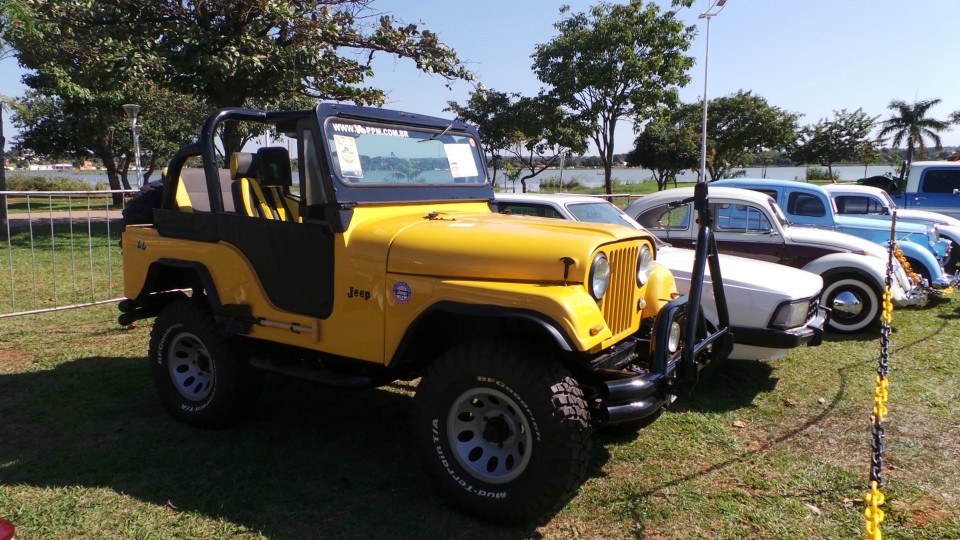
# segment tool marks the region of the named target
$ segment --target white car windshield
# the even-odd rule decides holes
[[[575,217],[577,221],[613,224],[626,226],[647,232],[637,221],[624,213],[612,204],[606,201],[598,202],[594,203],[569,203],[565,205],[568,211]],[[670,245],[653,236],[657,247],[661,247]]]
[[[620,211],[614,206],[606,201],[594,203],[568,203],[566,206],[570,213],[574,215],[578,221],[613,224],[622,225],[637,229],[641,229],[640,225],[635,221]]]

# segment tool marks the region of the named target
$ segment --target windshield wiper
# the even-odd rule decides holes
[[[423,139],[416,142],[420,143],[435,140],[441,137],[447,133],[454,125],[451,123],[445,127],[443,131],[434,135],[427,139]]]

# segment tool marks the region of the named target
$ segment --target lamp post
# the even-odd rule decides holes
[[[722,10],[727,0],[714,0],[708,9],[699,15],[698,19],[706,19],[707,23],[706,36],[706,45],[704,65],[704,80],[703,103],[702,121],[700,165],[698,182],[706,182],[705,170],[706,162],[707,128],[708,107],[707,100],[708,67],[709,49],[710,23],[711,18],[719,14]]]
[[[137,122],[138,113],[140,108],[139,104],[124,104],[123,108],[127,117],[131,125],[131,131],[134,145],[135,161],[137,176],[137,184],[138,188],[143,188],[143,183],[141,168],[141,164],[139,144],[139,138],[141,127]]]

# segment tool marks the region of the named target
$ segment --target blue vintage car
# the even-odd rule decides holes
[[[890,238],[890,220],[878,220],[838,214],[830,194],[822,187],[804,182],[769,179],[749,179],[742,178],[720,180],[711,184],[717,186],[746,188],[764,193],[776,200],[792,224],[833,230],[853,235],[886,246]],[[946,273],[943,268],[951,248],[951,242],[940,238],[936,227],[930,227],[920,224],[897,222],[896,237],[899,245],[911,267],[933,287],[944,288],[954,285],[957,278]]]

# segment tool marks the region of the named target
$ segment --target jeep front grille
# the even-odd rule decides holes
[[[636,280],[637,264],[639,253],[639,246],[633,246],[614,248],[606,251],[611,270],[610,284],[602,303],[602,310],[604,318],[613,335],[617,336],[622,333],[631,330],[633,320],[636,310],[634,295],[637,285]]]

